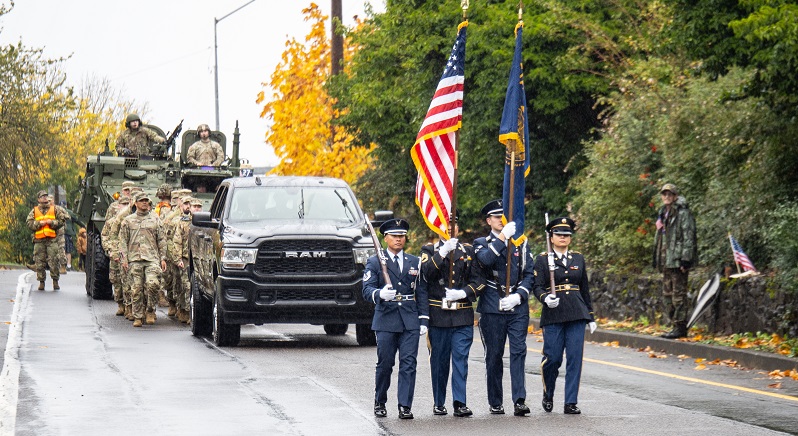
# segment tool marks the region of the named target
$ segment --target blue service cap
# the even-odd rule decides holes
[[[502,199],[495,199],[486,204],[481,210],[481,213],[485,216],[503,216],[503,210]]]
[[[382,224],[379,229],[381,234],[386,235],[406,235],[409,229],[409,223],[405,220],[401,218],[395,218],[387,221]]]

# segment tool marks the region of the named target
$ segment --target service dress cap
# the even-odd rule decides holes
[[[671,183],[665,183],[660,190],[660,193],[663,193],[667,191],[671,192],[675,195],[678,195],[679,192],[677,186]]]
[[[382,224],[379,229],[383,235],[395,235],[397,236],[406,235],[409,229],[409,223],[405,220],[401,218],[396,218],[387,221]]]
[[[571,218],[567,217],[559,217],[549,222],[549,223],[546,227],[546,231],[552,234],[572,235],[575,230],[575,222]]]
[[[496,199],[489,202],[481,209],[481,213],[485,216],[503,216],[503,208],[502,199]]]

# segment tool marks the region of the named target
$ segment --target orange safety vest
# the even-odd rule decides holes
[[[171,209],[171,203],[166,201],[163,201],[159,202],[155,209],[155,211],[156,215],[160,216],[160,211],[162,207],[167,207]]]
[[[41,221],[45,219],[56,220],[55,207],[53,206],[50,207],[46,214],[42,214],[38,206],[34,208],[34,216],[36,221]],[[39,230],[35,232],[35,239],[56,238],[56,232],[47,225],[43,225]]]

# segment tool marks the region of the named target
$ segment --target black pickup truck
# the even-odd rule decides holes
[[[362,298],[362,277],[366,261],[375,251],[365,217],[348,185],[340,179],[315,177],[240,177],[227,179],[219,186],[209,211],[193,214],[189,243],[191,291],[190,298],[191,330],[195,336],[211,335],[218,346],[234,346],[239,343],[241,324],[288,323],[306,323],[323,326],[328,335],[344,335],[350,324],[356,324],[356,340],[361,345],[376,345],[375,333],[370,329],[374,306]]]

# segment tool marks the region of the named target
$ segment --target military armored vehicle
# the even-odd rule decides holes
[[[228,158],[226,136],[220,131],[211,131],[211,138],[220,144],[225,152],[225,160],[220,167],[192,167],[184,159],[188,149],[198,138],[196,130],[188,130],[183,134],[178,155],[174,145],[182,125],[182,120],[170,136],[165,135],[162,129],[153,125],[145,125],[161,136],[167,138],[168,148],[154,144],[149,145],[149,151],[139,156],[118,156],[109,148],[108,141],[102,153],[87,156],[85,175],[81,181],[76,212],[87,226],[86,293],[96,299],[112,299],[112,288],[109,278],[109,258],[101,246],[101,232],[104,225],[106,212],[110,204],[119,198],[123,182],[132,181],[147,193],[154,196],[159,186],[165,183],[171,185],[173,189],[182,188],[192,189],[195,196],[203,200],[207,209],[217,188],[224,179],[238,175],[240,163],[239,154],[239,132],[237,123],[235,128],[231,153]]]

